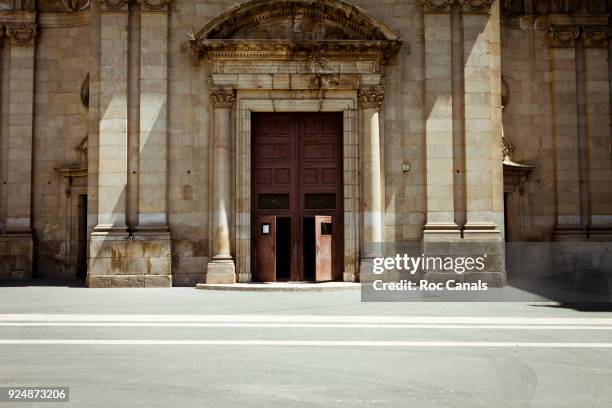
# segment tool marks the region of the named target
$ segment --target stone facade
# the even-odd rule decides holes
[[[479,243],[497,258],[482,277],[494,285],[504,285],[503,240],[607,240],[612,234],[611,78],[608,1],[452,0],[254,0],[246,2],[199,0],[13,0],[0,2],[0,279],[36,276],[68,279],[86,271],[89,287],[194,285],[199,282],[224,283],[251,281],[250,113],[255,112],[343,112],[344,224],[344,281],[356,281],[369,270],[371,258],[407,242]]]

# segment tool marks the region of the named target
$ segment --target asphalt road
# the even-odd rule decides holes
[[[612,401],[612,312],[587,312],[547,304],[525,303],[361,303],[359,293],[259,293],[198,291],[190,288],[158,289],[92,289],[57,287],[0,287],[0,386],[70,386],[70,403],[0,403],[0,406],[136,407],[437,407],[518,407],[610,408]]]

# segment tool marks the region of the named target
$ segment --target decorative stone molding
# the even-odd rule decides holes
[[[384,99],[384,87],[378,86],[379,87],[366,88],[362,88],[358,90],[358,98],[360,106],[364,109],[374,108],[377,109],[381,109],[383,105]]]
[[[447,13],[451,11],[451,7],[455,2],[457,0],[419,0],[421,6],[424,12],[437,13]]]
[[[83,81],[81,85],[80,93],[80,97],[82,105],[86,108],[89,108],[90,88],[90,77],[89,73],[88,73]]]
[[[457,3],[463,5],[463,11],[467,13],[489,13],[493,0],[457,0]]]
[[[135,0],[141,5],[141,11],[154,11],[158,12],[163,11],[167,11],[171,4],[173,0]]]
[[[304,20],[323,22],[327,22],[335,28],[340,28],[344,31],[344,35],[353,35],[350,39],[393,40],[398,38],[391,29],[363,10],[353,6],[341,0],[292,0],[288,1],[252,0],[234,8],[214,19],[195,35],[195,39],[212,39],[245,38],[245,34],[251,33],[251,28],[255,28],[267,23],[273,23],[280,19],[289,21]],[[331,39],[328,32],[315,32],[321,27],[311,27],[308,34],[312,40],[317,35],[328,37],[323,39]]]
[[[223,60],[227,61],[246,60],[273,60],[278,61],[301,60],[308,64],[312,65],[313,61],[327,61],[335,59],[345,60],[376,61],[385,61],[397,52],[401,44],[399,41],[365,41],[343,40],[328,41],[258,40],[243,40],[238,42],[234,40],[199,40],[191,40],[192,49],[199,56],[211,60]]]
[[[104,12],[123,11],[128,11],[129,0],[100,0],[100,11]]]
[[[214,108],[231,108],[236,98],[235,91],[233,88],[215,88],[210,90],[210,95],[212,104]]]
[[[90,5],[90,0],[61,0],[61,3],[64,8],[68,13],[72,13],[82,11],[89,9]]]
[[[582,32],[581,38],[585,47],[593,48],[602,47],[607,47],[611,31],[608,27],[602,26],[597,27],[583,27]]]
[[[35,40],[38,35],[38,28],[37,24],[29,23],[7,23],[3,25],[6,35],[10,40],[10,45],[34,45]]]
[[[579,37],[579,27],[575,26],[551,26],[549,29],[549,33],[550,43],[552,47],[574,47],[576,39]]]
[[[397,52],[401,44],[397,35],[392,30],[377,19],[364,11],[340,0],[291,0],[287,1],[253,0],[242,4],[214,19],[195,34],[191,35],[190,44],[193,51],[200,57],[212,60],[304,60],[311,64],[313,60],[335,60],[340,59],[385,61]],[[273,26],[276,38],[260,39],[259,31],[268,30]]]

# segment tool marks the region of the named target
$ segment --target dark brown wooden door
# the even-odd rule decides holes
[[[257,240],[261,217],[274,216],[283,225],[276,229],[278,245],[284,247],[278,251],[279,261],[276,266],[276,280],[317,280],[315,238],[315,216],[330,216],[333,232],[330,238],[332,253],[342,254],[342,206],[343,202],[342,183],[342,115],[338,113],[253,113],[251,117],[252,135],[252,213],[254,262],[252,266],[256,280],[266,280],[270,277],[261,271]],[[342,256],[335,256],[330,261],[329,280],[341,278]],[[282,258],[284,253],[288,251],[287,258]]]

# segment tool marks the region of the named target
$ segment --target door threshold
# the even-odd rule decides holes
[[[361,287],[360,283],[346,282],[316,282],[288,281],[286,282],[268,282],[225,284],[197,284],[195,288],[205,290],[238,291],[271,292],[329,292],[352,291],[359,291]]]

